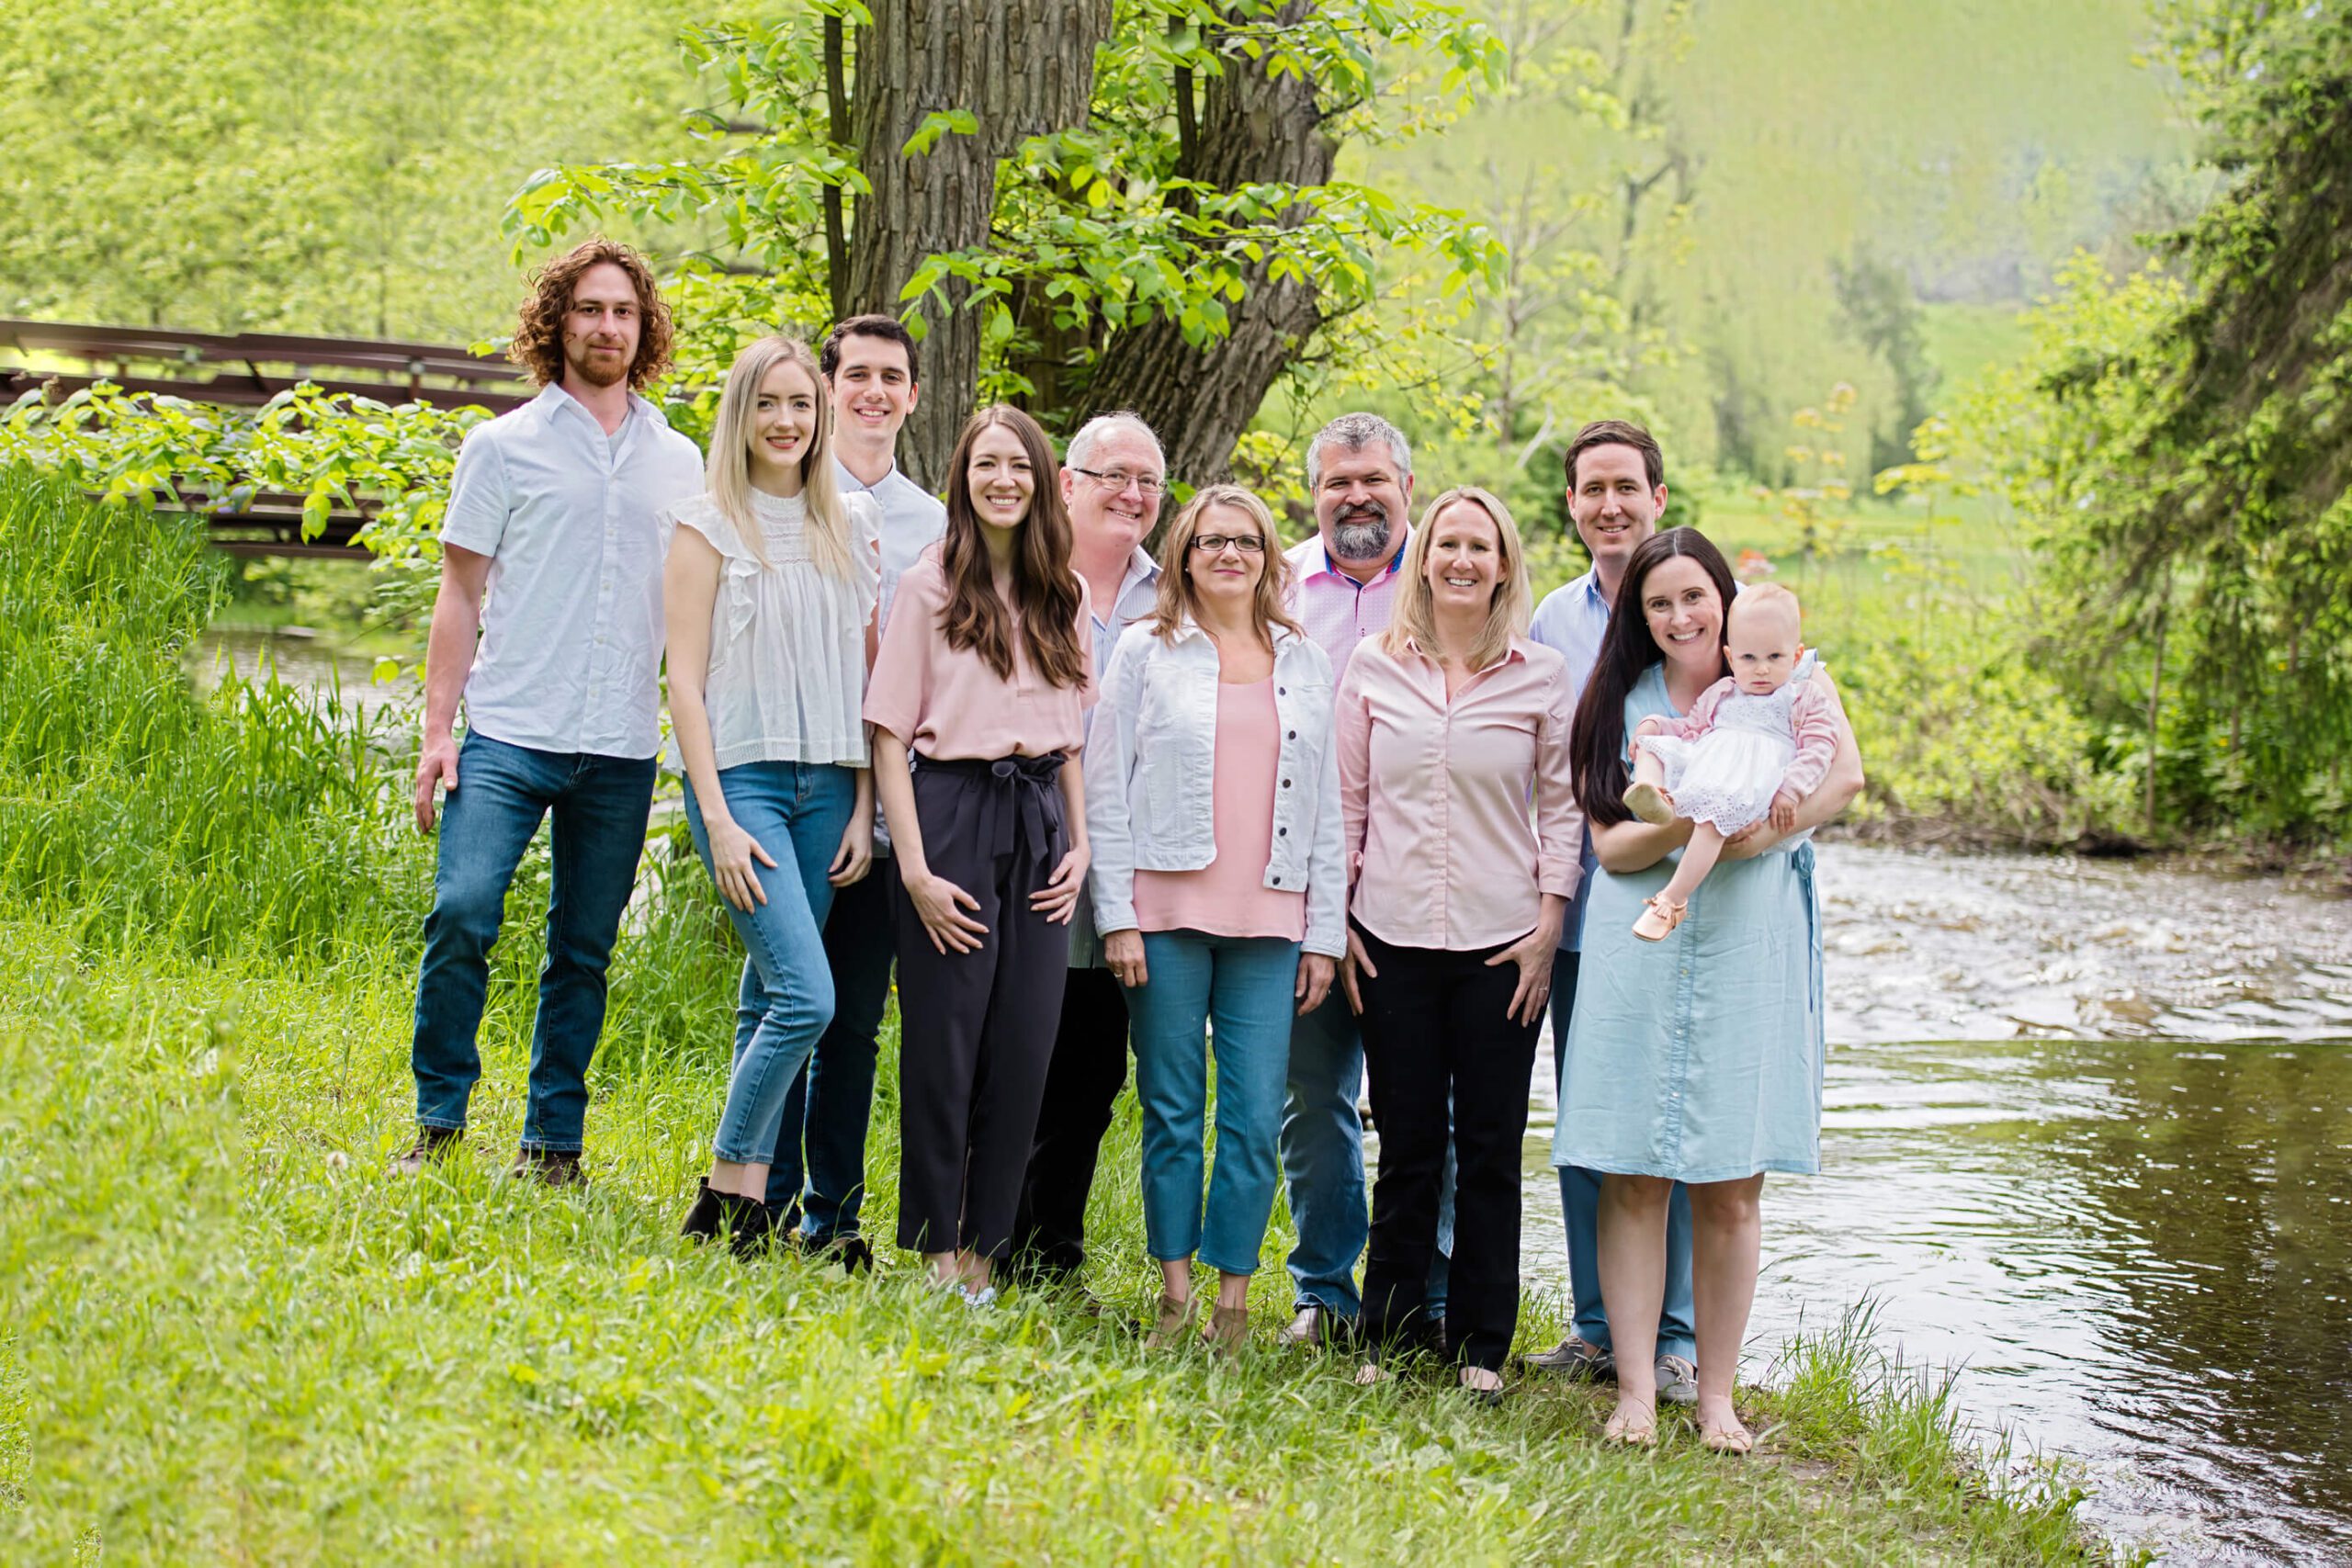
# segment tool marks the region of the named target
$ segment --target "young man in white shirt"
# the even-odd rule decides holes
[[[835,993],[835,1013],[786,1100],[778,1145],[770,1164],[767,1200],[775,1229],[796,1233],[805,1248],[831,1254],[852,1271],[870,1268],[873,1254],[858,1231],[878,1033],[888,998],[895,959],[894,874],[887,831],[876,811],[874,872],[835,893],[823,937]],[[945,507],[898,468],[897,438],[919,399],[916,340],[895,317],[876,313],[844,320],[831,330],[820,347],[818,364],[834,407],[833,452],[842,495],[869,494],[880,508],[881,575],[876,635],[889,615],[899,578],[945,530]]]
[[[605,1019],[606,966],[644,843],[660,742],[658,674],[663,639],[660,509],[701,489],[702,456],[639,391],[668,370],[671,321],[649,267],[628,248],[600,239],[582,244],[538,273],[510,351],[543,388],[535,400],[470,431],[459,453],[441,536],[444,567],[429,637],[423,745],[413,790],[419,830],[434,829],[437,791],[444,791],[434,903],[426,920],[412,1046],[420,1136],[397,1167],[412,1173],[459,1145],[481,1063],[476,1041],[507,887],[541,820],[553,814],[551,884],[525,1118],[514,1173],[560,1186],[579,1181],[586,1101],[584,1077]],[[461,747],[452,734],[461,698],[468,721]]]

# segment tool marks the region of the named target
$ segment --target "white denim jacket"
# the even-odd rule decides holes
[[[1132,881],[1136,869],[1172,872],[1205,869],[1217,852],[1213,811],[1219,662],[1214,640],[1189,620],[1164,642],[1143,622],[1124,632],[1104,674],[1083,760],[1091,857],[1091,887],[1099,931],[1136,930]],[[1304,636],[1276,627],[1273,675],[1280,735],[1272,850],[1262,878],[1266,888],[1306,893],[1305,952],[1338,958],[1344,956],[1346,878],[1342,857],[1338,757],[1331,741],[1334,694],[1329,656]]]

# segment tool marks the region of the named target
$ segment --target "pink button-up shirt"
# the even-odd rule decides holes
[[[1335,682],[1344,674],[1350,657],[1360,640],[1385,632],[1390,623],[1399,567],[1410,529],[1399,539],[1396,554],[1378,575],[1362,585],[1332,565],[1319,532],[1286,552],[1292,576],[1288,604],[1306,633],[1329,658]]]
[[[1392,656],[1380,638],[1366,638],[1354,654],[1339,691],[1335,734],[1340,773],[1344,846],[1354,880],[1350,912],[1367,931],[1392,945],[1453,951],[1477,950],[1513,942],[1535,929],[1544,894],[1572,897],[1577,886],[1583,818],[1573,795],[1569,738],[1574,705],[1564,659],[1557,651],[1517,637],[1500,660],[1473,675],[1448,701],[1442,666],[1415,650]]]
[[[890,619],[883,633],[866,691],[864,719],[895,735],[913,750],[937,760],[991,760],[1012,754],[1076,753],[1084,742],[1083,712],[1095,699],[1091,661],[1081,687],[1052,686],[1034,669],[1023,639],[1015,638],[1012,679],[1001,679],[975,649],[952,649],[938,625],[949,591],[936,553],[927,553],[900,578]],[[1081,578],[1076,627],[1081,654],[1090,647],[1091,596]]]

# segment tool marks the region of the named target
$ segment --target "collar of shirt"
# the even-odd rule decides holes
[[[1185,614],[1168,638],[1170,644],[1189,642],[1197,638],[1205,639],[1209,635],[1191,615]],[[1302,635],[1280,625],[1270,626],[1273,647],[1278,653],[1292,643],[1304,641]]]
[[[1527,644],[1523,638],[1513,637],[1501,656],[1489,664],[1471,672],[1474,677],[1485,674],[1515,661],[1525,661]],[[1420,648],[1418,639],[1408,635],[1405,639],[1407,647],[1426,665],[1432,669],[1442,669],[1442,663]]]
[[[579,398],[563,388],[560,382],[551,382],[543,387],[534,400],[548,417],[570,417],[561,411],[568,409],[579,417],[586,419],[601,437],[607,437],[601,423]],[[616,435],[630,423],[644,417],[665,425],[667,421],[658,407],[638,393],[628,394],[627,410],[622,426],[609,434]]]
[[[1138,586],[1155,583],[1160,570],[1148,552],[1138,544],[1132,552],[1114,604],[1108,606],[1095,606],[1093,618],[1098,627],[1106,629],[1120,627],[1149,611],[1149,604],[1130,612],[1127,606],[1131,596]]]

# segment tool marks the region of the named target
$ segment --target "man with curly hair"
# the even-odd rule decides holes
[[[588,1064],[601,1032],[606,999],[605,970],[645,839],[660,742],[657,677],[663,639],[662,509],[702,489],[702,456],[639,391],[668,370],[672,324],[649,266],[630,249],[600,238],[582,244],[537,273],[509,353],[543,388],[535,400],[469,431],[458,459],[442,531],[443,570],[428,641],[424,740],[413,793],[419,830],[435,827],[436,789],[445,790],[433,908],[426,919],[412,1050],[420,1135],[397,1168],[412,1173],[458,1147],[480,1066],[477,1035],[507,888],[542,819],[553,813],[551,881],[521,1145],[512,1174],[561,1186],[580,1181]],[[462,747],[452,733],[461,698],[467,719]]]

